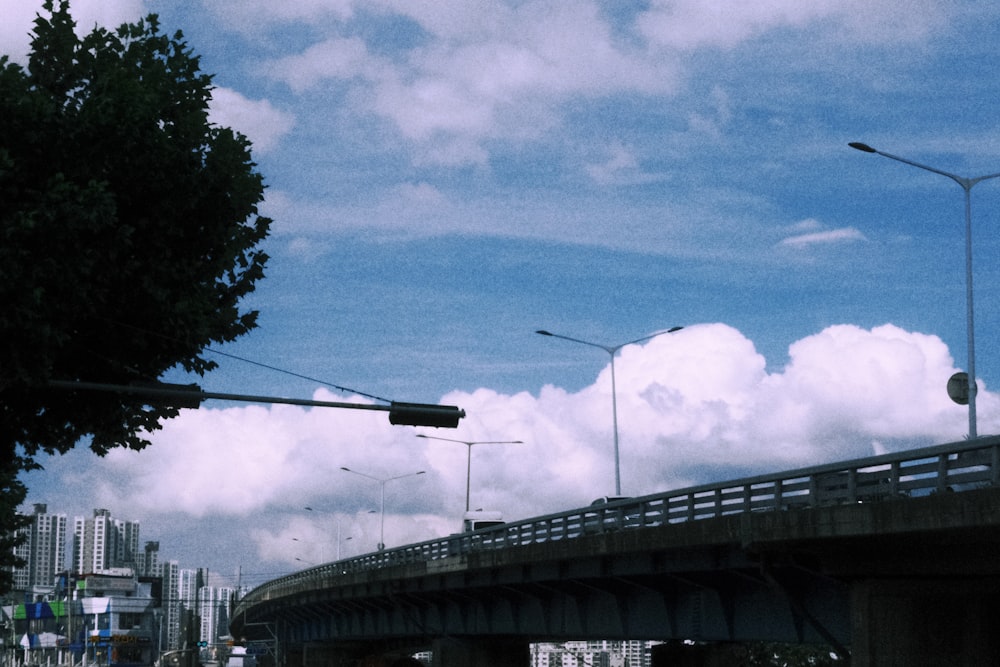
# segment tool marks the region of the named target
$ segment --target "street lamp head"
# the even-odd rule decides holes
[[[459,444],[463,444],[469,447],[476,445],[489,444],[523,444],[523,441],[519,440],[509,441],[470,441],[426,435],[427,434],[416,434],[415,437],[434,440],[450,442]]]
[[[555,335],[546,330],[536,330],[535,333],[538,334],[546,336],[553,336]]]
[[[877,153],[877,150],[866,144],[861,142],[849,142],[849,147],[856,149],[863,152],[870,153]]]
[[[344,471],[353,472],[353,471],[346,467],[343,467],[343,466],[339,468]]]
[[[474,444],[467,441],[455,439],[436,436],[431,436],[424,434],[416,434],[415,438],[416,437],[424,439],[443,441],[456,443],[468,445]]]
[[[667,330],[667,333],[673,333],[681,330],[685,327],[681,326],[675,326]]]

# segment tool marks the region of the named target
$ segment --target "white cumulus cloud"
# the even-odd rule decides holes
[[[209,116],[211,122],[220,126],[234,128],[252,141],[255,152],[265,153],[276,148],[282,137],[291,131],[295,123],[293,114],[276,109],[268,100],[251,100],[229,88],[215,88],[212,92]]]
[[[472,448],[472,506],[498,510],[515,519],[582,505],[613,490],[610,366],[576,394],[550,385],[533,394],[504,395],[487,389],[447,394],[440,402],[460,406],[469,413],[456,431],[392,427],[382,412],[277,406],[210,407],[185,412],[154,436],[155,444],[141,453],[116,449],[105,458],[118,502],[145,512],[167,511],[196,516],[211,514],[235,516],[298,511],[321,500],[352,530],[373,533],[368,512],[377,507],[379,484],[340,470],[343,466],[380,479],[425,470],[426,474],[387,484],[387,520],[397,541],[430,539],[455,529],[464,506],[466,449],[463,445],[416,438],[417,432],[461,440],[523,440],[523,444],[482,445]],[[947,348],[939,338],[886,325],[867,330],[853,325],[836,325],[792,344],[788,366],[771,374],[751,341],[727,324],[698,325],[623,349],[615,361],[623,491],[632,496],[698,483],[870,455],[878,452],[963,438],[966,412],[947,398],[945,384],[955,368]],[[999,429],[997,396],[982,391],[982,433]],[[288,538],[266,531],[257,535],[262,545]],[[316,391],[317,399],[341,400],[325,390]]]

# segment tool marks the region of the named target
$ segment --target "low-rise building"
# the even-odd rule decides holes
[[[159,602],[152,594],[151,584],[138,581],[133,571],[86,575],[78,582],[77,593],[82,611],[89,662],[112,667],[131,667],[141,665],[152,665],[159,654],[158,637],[161,616]]]
[[[12,624],[14,650],[9,652],[11,666],[79,664],[83,662],[111,667],[152,666],[160,651],[158,632],[161,617],[159,600],[153,597],[150,583],[139,582],[131,570],[85,575],[69,583],[63,575],[42,599],[11,606],[4,610]]]

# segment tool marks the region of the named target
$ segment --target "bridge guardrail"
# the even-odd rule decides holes
[[[623,530],[678,523],[747,512],[776,511],[859,502],[879,502],[1000,484],[1000,435],[823,465],[664,492],[522,520],[323,564],[273,580],[254,588],[239,602],[234,617],[256,603],[334,584],[337,576],[409,563],[433,561],[474,551],[568,539],[613,530]]]

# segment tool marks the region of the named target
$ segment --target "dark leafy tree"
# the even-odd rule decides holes
[[[272,221],[257,214],[264,188],[246,137],[208,121],[212,82],[179,33],[164,36],[155,15],[112,31],[98,27],[80,39],[75,33],[68,3],[49,0],[36,20],[27,70],[0,56],[0,310],[0,556],[0,592],[10,583],[1,573],[13,562],[9,540],[20,519],[15,512],[27,493],[19,473],[39,466],[39,454],[64,453],[82,441],[100,456],[115,447],[144,448],[149,434],[179,410],[123,394],[52,389],[51,380],[122,384],[149,381],[178,366],[201,375],[215,366],[203,356],[206,346],[235,339],[255,328],[256,312],[241,310],[240,303],[262,276],[267,256],[258,248]]]

